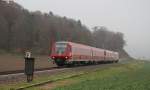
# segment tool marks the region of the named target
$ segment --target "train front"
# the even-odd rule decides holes
[[[69,43],[65,42],[56,42],[56,43],[52,45],[52,49],[51,56],[50,56],[58,66],[62,66],[66,64],[71,57],[71,45],[70,47]]]

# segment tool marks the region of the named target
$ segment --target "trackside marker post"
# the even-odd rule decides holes
[[[25,52],[25,58],[24,56],[25,61],[25,65],[24,72],[27,77],[27,82],[31,82],[33,80],[34,70],[34,66],[35,58],[31,57],[31,52]]]

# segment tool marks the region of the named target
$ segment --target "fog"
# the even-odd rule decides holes
[[[90,29],[95,26],[105,26],[109,29],[113,31],[117,31],[122,32],[125,34],[125,39],[127,43],[125,47],[126,51],[132,56],[138,58],[150,58],[150,54],[149,56],[150,50],[150,24],[150,0],[15,0],[16,2],[20,4],[25,8],[31,11],[34,11],[39,10],[43,12],[47,12],[51,11],[55,14],[62,16],[64,16],[78,20],[78,19]]]

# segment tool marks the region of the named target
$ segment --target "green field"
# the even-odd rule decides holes
[[[127,64],[122,66],[117,67],[113,67],[103,70],[99,70],[95,72],[80,76],[81,77],[76,77],[69,80],[69,79],[67,80],[74,82],[69,84],[68,82],[69,85],[62,86],[54,88],[54,90],[150,90],[150,64],[149,62],[145,62],[139,61],[141,62],[136,62],[131,64]]]
[[[146,61],[135,61],[133,60],[125,62],[116,64],[104,65],[103,66],[99,68],[95,68],[91,71],[92,70],[85,70],[81,69],[76,71],[74,70],[72,70],[60,73],[50,76],[45,76],[37,78],[31,83],[21,82],[13,84],[5,85],[0,85],[0,90],[10,90],[8,89],[13,88],[15,89],[20,87],[24,87],[32,85],[38,83],[50,81],[54,81],[37,87],[28,88],[27,90],[69,90],[150,90],[150,62]]]

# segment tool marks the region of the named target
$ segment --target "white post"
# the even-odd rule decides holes
[[[28,52],[25,53],[25,57],[27,58],[31,58],[31,52],[26,51]]]

